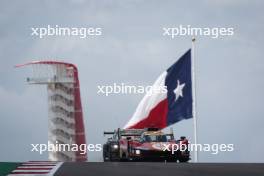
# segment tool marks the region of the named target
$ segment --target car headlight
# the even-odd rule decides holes
[[[113,144],[115,145],[112,145],[113,150],[114,149],[118,149],[118,145],[117,144]]]
[[[140,154],[140,150],[135,150],[135,152],[138,156]]]

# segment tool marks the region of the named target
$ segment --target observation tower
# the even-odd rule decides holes
[[[80,93],[80,86],[78,76],[78,71],[76,66],[70,63],[61,62],[53,61],[37,61],[15,66],[18,67],[30,66],[32,69],[33,75],[27,78],[27,82],[30,84],[41,84],[47,86],[48,102],[48,124],[49,128],[48,135],[48,139],[51,144],[67,144],[71,145],[72,144],[76,145],[77,143],[79,149],[81,144],[86,144],[85,136],[85,132],[83,118],[83,114]],[[76,151],[68,150],[63,151],[61,150],[59,151],[53,151],[49,152],[49,160],[54,161],[87,161],[87,152],[82,155],[80,150]]]

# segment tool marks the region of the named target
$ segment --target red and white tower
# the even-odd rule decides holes
[[[48,116],[49,126],[48,139],[51,144],[76,144],[80,147],[81,144],[86,144],[85,136],[85,132],[83,120],[83,116],[78,75],[78,71],[76,66],[70,63],[61,62],[53,61],[38,61],[16,66],[19,67],[30,65],[32,68],[33,76],[27,79],[28,84],[42,84],[47,85],[48,97]],[[87,161],[87,151],[84,155],[80,150],[76,151],[63,151],[55,151],[49,152],[49,159],[52,161]]]

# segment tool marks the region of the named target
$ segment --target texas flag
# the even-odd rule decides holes
[[[151,90],[152,94],[146,94],[141,101],[132,117],[124,127],[126,129],[140,129],[149,127],[164,128],[182,120],[192,118],[192,90],[191,67],[191,49],[189,49],[181,58],[164,72],[160,75],[153,85]],[[167,91],[152,91],[160,88],[161,87],[165,87]]]

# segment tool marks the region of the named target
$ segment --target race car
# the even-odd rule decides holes
[[[113,132],[104,132],[105,135],[112,135],[103,146],[103,157],[104,161],[159,161],[178,162],[188,162],[190,159],[190,153],[188,149],[188,141],[185,137],[181,137],[179,140],[175,140],[172,132],[168,134],[163,133],[160,129],[154,128],[147,128],[145,129],[118,129]]]

